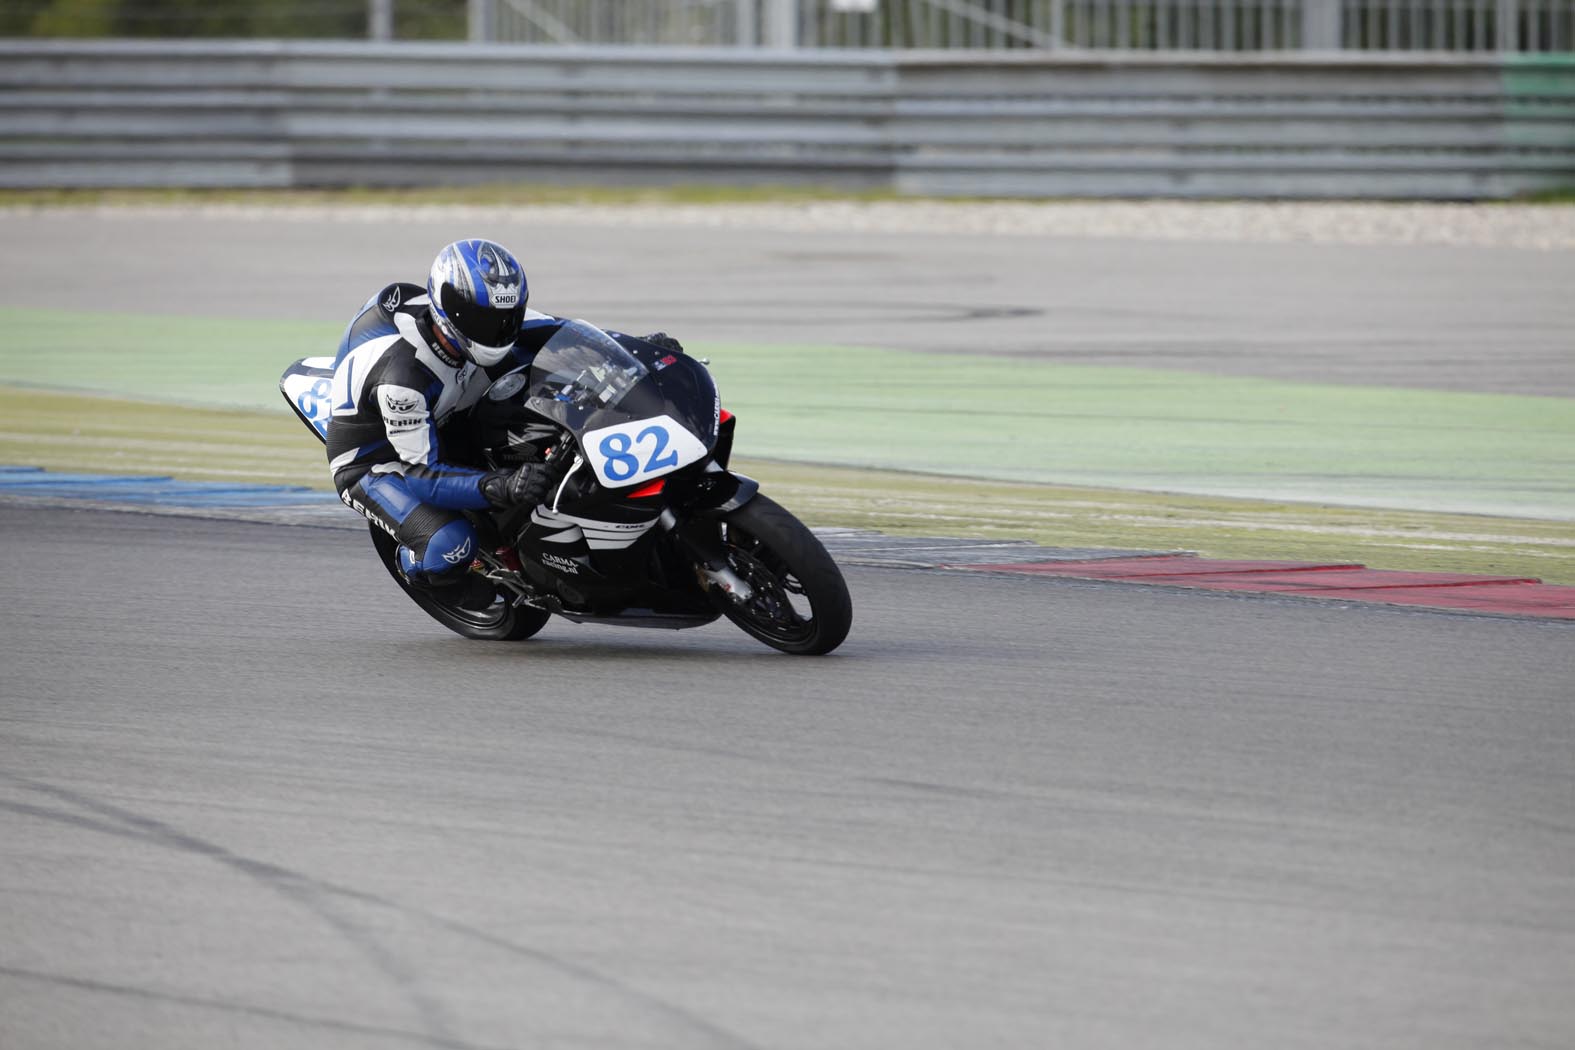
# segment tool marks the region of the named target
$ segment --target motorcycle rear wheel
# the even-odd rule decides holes
[[[752,597],[741,602],[717,591],[717,603],[726,617],[751,636],[785,653],[816,656],[833,651],[845,640],[852,622],[851,600],[841,571],[814,534],[788,511],[765,496],[759,495],[726,516],[722,523],[722,541],[732,567],[754,590]]]
[[[489,641],[517,641],[529,638],[542,629],[552,614],[542,610],[515,604],[510,596],[496,592],[494,601],[484,608],[470,608],[459,604],[444,594],[444,588],[428,588],[412,586],[398,569],[398,542],[375,524],[369,526],[374,545],[380,558],[394,580],[417,605],[445,627],[467,638]]]

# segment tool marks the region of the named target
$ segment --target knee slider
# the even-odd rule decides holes
[[[427,542],[423,556],[417,561],[413,552],[407,555],[402,550],[401,559],[403,564],[408,558],[418,572],[430,580],[464,572],[470,565],[475,556],[476,540],[474,529],[467,521],[457,520],[448,523],[434,533]]]

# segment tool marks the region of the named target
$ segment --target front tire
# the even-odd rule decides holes
[[[494,591],[494,601],[485,605],[472,599],[462,605],[442,593],[443,588],[425,588],[412,586],[398,569],[397,541],[375,524],[369,524],[370,533],[379,557],[397,584],[423,611],[454,632],[470,639],[492,641],[516,641],[528,638],[539,632],[551,616],[547,611],[515,604],[511,596]],[[474,580],[489,583],[477,575]]]
[[[831,652],[843,642],[851,626],[851,599],[839,568],[813,533],[788,511],[765,496],[758,495],[742,507],[728,514],[721,523],[722,542],[731,566],[755,591],[749,600],[740,602],[714,591],[720,610],[742,630],[771,647],[790,654],[817,655]]]

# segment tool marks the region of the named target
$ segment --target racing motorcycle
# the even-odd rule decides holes
[[[547,462],[552,482],[547,499],[539,506],[464,512],[478,531],[477,555],[463,586],[413,586],[399,569],[396,538],[369,522],[371,541],[388,572],[414,602],[445,627],[474,640],[521,640],[536,634],[553,614],[575,622],[681,629],[706,625],[723,615],[753,637],[785,653],[824,655],[842,643],[851,625],[851,604],[844,578],[818,539],[789,512],[759,492],[758,482],[728,469],[737,419],[722,409],[716,385],[701,360],[626,337],[617,338],[581,320],[564,323],[529,364],[495,378],[471,410],[465,429],[474,457],[493,469],[511,469],[526,462]],[[298,417],[322,441],[326,441],[334,357],[314,357],[294,362],[280,379],[280,390]]]

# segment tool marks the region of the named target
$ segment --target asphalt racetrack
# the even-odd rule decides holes
[[[847,645],[824,660],[777,655],[725,623],[677,634],[551,623],[534,641],[471,644],[433,624],[398,592],[357,532],[0,504],[0,625],[0,1048],[424,1047],[831,1048],[1567,1048],[1575,1039],[1575,629],[1565,624],[1059,580],[848,567],[856,620]],[[69,307],[89,280],[104,311],[339,319],[386,279],[418,276],[450,236],[492,232],[527,256],[541,308],[690,337],[872,342],[920,352],[950,348],[1343,382],[1570,395],[1568,255],[1505,250],[1166,244],[752,234],[752,248],[720,231],[489,228],[47,215],[9,218],[1,306]]]
[[[857,628],[843,651],[822,660],[781,657],[724,623],[682,634],[551,624],[531,642],[485,646],[446,634],[400,595],[357,532],[14,507],[1,509],[7,651],[0,810],[0,1046],[33,1047],[1262,1047],[1560,1047],[1575,1029],[1570,767],[1575,646],[1563,625],[1041,580],[853,568]]]

